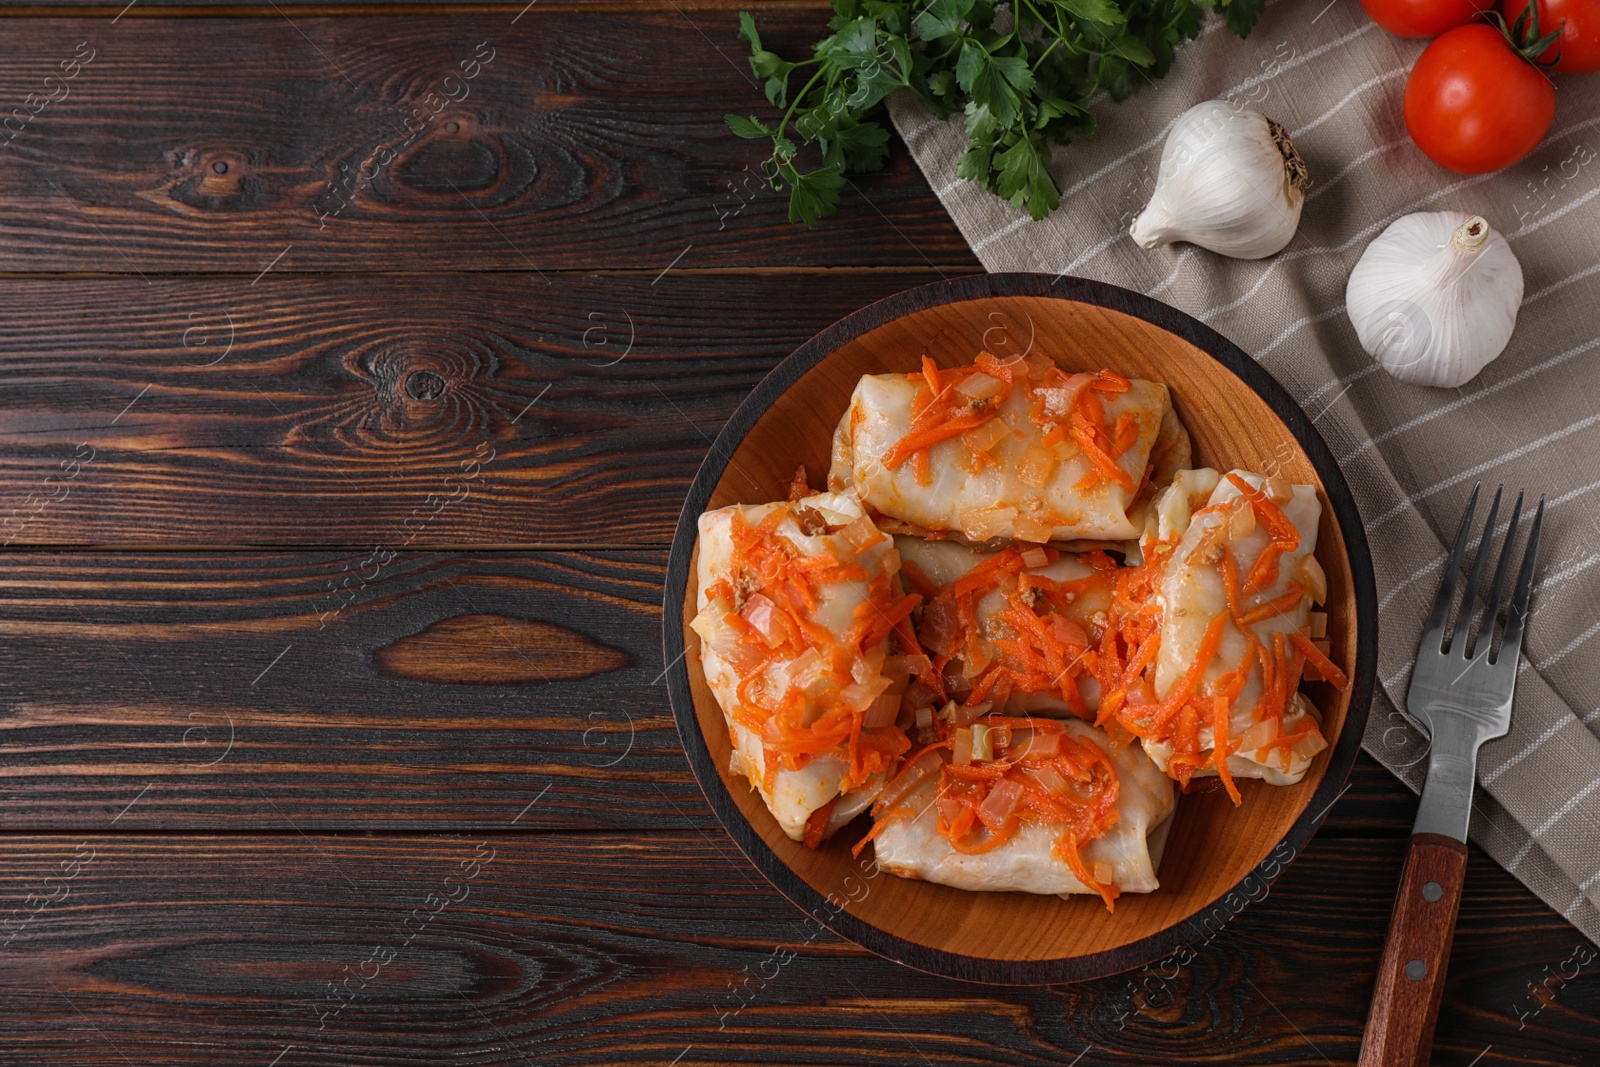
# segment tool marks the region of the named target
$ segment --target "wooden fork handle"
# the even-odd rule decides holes
[[[1427,1067],[1457,917],[1467,858],[1466,845],[1450,836],[1420,832],[1410,837],[1375,987],[1359,1061],[1361,1067]]]

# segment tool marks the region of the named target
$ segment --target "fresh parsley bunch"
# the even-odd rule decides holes
[[[793,62],[765,49],[750,13],[740,13],[740,36],[750,44],[752,72],[764,81],[766,98],[783,113],[774,127],[753,116],[727,115],[727,124],[738,137],[770,140],[773,152],[761,167],[775,189],[790,191],[790,219],[811,225],[836,211],[848,173],[881,170],[887,158],[888,129],[870,117],[881,114],[883,100],[896,89],[909,89],[942,117],[961,110],[971,147],[958,164],[958,173],[1042,219],[1059,205],[1060,193],[1050,173],[1051,147],[1095,132],[1089,101],[1102,88],[1118,102],[1169,70],[1177,44],[1197,34],[1204,8],[1219,9],[1238,36],[1247,36],[1266,0],[908,0],[833,0],[832,34],[815,44],[812,58]],[[796,160],[805,145],[815,145],[820,164],[803,171]]]

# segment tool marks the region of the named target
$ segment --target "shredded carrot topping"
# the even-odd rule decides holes
[[[1161,623],[1161,609],[1151,603],[1172,550],[1159,543],[1147,546],[1145,564],[1121,577],[1099,656],[1097,676],[1102,688],[1097,724],[1117,724],[1134,736],[1172,746],[1168,774],[1185,785],[1199,771],[1212,770],[1236,805],[1242,800],[1227,763],[1241,743],[1233,734],[1235,706],[1249,681],[1257,679],[1259,694],[1249,720],[1278,724],[1270,741],[1254,751],[1258,760],[1272,750],[1286,754],[1319,727],[1309,715],[1288,734],[1283,726],[1304,667],[1315,671],[1341,689],[1348,679],[1311,640],[1308,629],[1257,633],[1256,625],[1293,616],[1310,595],[1303,583],[1289,580],[1275,596],[1261,593],[1279,582],[1278,560],[1301,545],[1297,528],[1266,494],[1233,473],[1228,476],[1269,540],[1244,577],[1227,539],[1228,508],[1241,505],[1220,504],[1194,512],[1195,519],[1209,511],[1218,517],[1194,552],[1214,552],[1226,602],[1226,610],[1209,621],[1186,671],[1158,701],[1150,684]],[[1246,645],[1240,664],[1207,680],[1227,633],[1241,634]],[[1209,744],[1202,744],[1205,729],[1211,733]]]
[[[1342,691],[1348,686],[1348,679],[1344,672],[1327,657],[1312,641],[1309,635],[1303,631],[1297,631],[1289,638],[1309,663],[1316,668],[1323,679],[1327,681],[1336,689]]]
[[[814,850],[820,846],[837,800],[835,796],[811,814],[806,823],[803,842],[806,847]]]
[[[864,655],[883,643],[921,601],[917,595],[901,595],[886,575],[872,576],[860,562],[828,553],[806,554],[778,528],[792,518],[804,529],[821,518],[813,511],[791,504],[775,508],[756,526],[736,512],[730,525],[732,553],[729,575],[707,591],[736,608],[722,620],[738,634],[735,646],[717,649],[739,677],[730,718],[760,736],[767,765],[760,770],[769,790],[779,767],[797,771],[820,755],[833,754],[849,764],[839,791],[848,792],[891,765],[909,746],[909,740],[897,725],[863,727],[863,709],[894,683],[881,677],[877,693],[857,682],[854,671]],[[840,635],[814,617],[824,588],[846,583],[867,585],[869,595],[859,608],[856,624]],[[796,678],[794,668],[809,661],[811,674]]]
[[[1110,911],[1119,893],[1116,886],[1098,881],[1082,858],[1082,850],[1115,826],[1120,785],[1111,759],[1092,740],[1069,737],[1060,721],[1042,718],[985,715],[963,730],[987,729],[994,758],[961,763],[953,762],[950,740],[939,740],[905,761],[899,775],[884,790],[894,801],[875,809],[876,825],[858,849],[890,824],[935,810],[939,834],[959,853],[973,855],[987,853],[1013,840],[1024,825],[1043,824],[1059,834],[1052,849],[1084,886],[1101,897]],[[930,774],[929,753],[938,754],[938,770]],[[1037,737],[1049,738],[1049,745],[1034,744]]]
[[[1110,371],[1069,375],[1044,359],[1002,361],[988,352],[980,352],[970,366],[941,369],[925,354],[919,371],[906,377],[918,385],[909,428],[883,458],[883,466],[894,471],[910,459],[915,480],[924,486],[932,481],[928,453],[937,444],[960,437],[966,444],[965,468],[980,473],[994,458],[989,449],[1015,427],[1007,422],[1003,433],[974,437],[974,433],[1000,417],[1014,393],[1024,398],[1028,419],[1040,431],[1042,447],[1052,450],[1070,440],[1090,465],[1076,488],[1085,489],[1104,483],[1135,492],[1139,482],[1122,466],[1121,458],[1136,446],[1144,432],[1134,411],[1124,411],[1108,422],[1103,399],[1131,390],[1131,381]]]

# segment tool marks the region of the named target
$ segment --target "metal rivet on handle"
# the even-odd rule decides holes
[[[1442,896],[1442,888],[1438,882],[1429,881],[1422,887],[1422,895],[1425,900],[1429,902],[1436,902],[1440,900]]]
[[[1417,959],[1413,959],[1406,965],[1405,972],[1408,979],[1415,981],[1420,981],[1427,975],[1427,966],[1424,961]]]

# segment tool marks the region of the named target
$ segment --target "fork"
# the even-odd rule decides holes
[[[1423,1067],[1427,1064],[1462,890],[1467,856],[1466,842],[1479,747],[1508,733],[1519,660],[1544,509],[1542,496],[1530,529],[1513,596],[1506,608],[1500,642],[1494,640],[1507,573],[1523,504],[1522,492],[1517,497],[1486,602],[1479,612],[1478,592],[1495,530],[1503,487],[1497,487],[1453,627],[1451,621],[1458,576],[1481,486],[1473,486],[1420,646],[1407,697],[1407,710],[1430,734],[1430,753],[1426,781],[1406,855],[1378,974],[1359,1062],[1362,1067]]]

